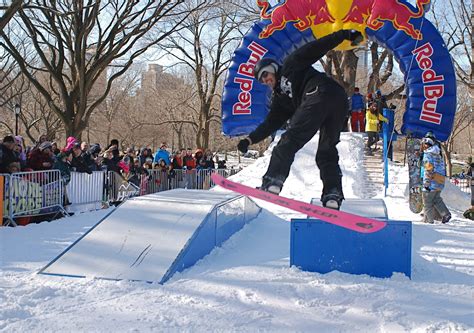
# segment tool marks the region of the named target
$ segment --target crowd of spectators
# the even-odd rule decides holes
[[[61,171],[62,178],[67,184],[71,171],[90,173],[94,171],[114,171],[131,180],[139,178],[138,176],[149,173],[149,170],[159,170],[168,174],[173,174],[176,170],[209,169],[226,169],[226,161],[218,158],[217,154],[213,154],[209,149],[181,149],[173,153],[168,150],[167,145],[164,141],[154,155],[149,147],[144,147],[137,151],[132,148],[121,150],[118,140],[114,139],[105,147],[101,147],[98,143],[92,144],[79,141],[73,137],[67,138],[66,144],[61,150],[56,143],[48,141],[45,135],[40,137],[33,147],[25,147],[23,137],[9,135],[4,137],[0,147],[0,173],[12,173],[24,171],[37,171],[57,169]]]

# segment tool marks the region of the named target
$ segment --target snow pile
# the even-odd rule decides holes
[[[396,273],[390,280],[332,272],[326,275],[301,271],[289,265],[289,219],[302,215],[259,201],[260,205],[265,208],[259,217],[193,267],[175,276],[165,285],[85,279],[62,278],[40,275],[35,273],[96,223],[107,211],[94,212],[52,222],[15,228],[0,228],[0,332],[91,332],[168,331],[205,332],[212,331],[252,332],[257,331],[280,332],[294,331],[303,332],[474,332],[474,225],[461,217],[469,196],[448,185],[444,196],[454,218],[448,225],[426,225],[415,222],[413,228],[413,247],[412,280]],[[316,137],[298,153],[282,194],[306,201],[320,195],[321,185],[314,159],[317,142]],[[346,197],[361,197],[364,193],[362,137],[344,133],[338,146],[344,176],[343,184]],[[420,220],[419,215],[409,212],[407,201],[407,171],[402,166],[390,165],[390,185],[385,198],[381,192],[376,197],[385,199],[390,218],[401,220]],[[270,157],[269,152],[232,178],[252,186],[259,186]]]

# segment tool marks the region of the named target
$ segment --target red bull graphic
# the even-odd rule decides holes
[[[269,15],[268,11],[269,5],[267,0],[257,0],[257,4],[261,9],[260,15],[262,19],[269,19],[270,23],[264,29],[260,34],[260,38],[267,38],[272,35],[275,31],[284,29],[289,22],[294,22],[294,27],[300,31],[304,31],[314,25],[331,22],[334,22],[334,18],[330,14],[325,0],[303,0],[295,1],[287,0],[273,9]]]
[[[424,85],[423,91],[425,99],[422,106],[421,114],[419,119],[423,121],[440,125],[442,118],[442,114],[437,111],[437,101],[444,96],[444,75],[439,75],[432,69],[433,65],[432,57],[433,55],[433,47],[429,42],[415,49],[412,53],[416,56],[416,61],[420,69],[422,69],[422,81]]]
[[[239,76],[234,77],[234,83],[238,84],[240,89],[237,102],[233,105],[232,112],[233,115],[240,115],[251,114],[251,109],[252,101],[251,92],[253,85],[253,75],[255,64],[269,51],[254,41],[247,48],[251,51],[250,55],[246,62],[239,65],[237,73]]]
[[[255,81],[253,77],[253,69],[256,62],[260,59],[268,56],[282,62],[292,51],[310,41],[341,29],[355,29],[362,32],[365,37],[387,48],[393,54],[405,76],[407,98],[403,117],[402,132],[417,137],[422,137],[428,131],[432,131],[442,142],[448,138],[452,130],[456,106],[456,80],[454,68],[450,55],[438,31],[423,15],[431,0],[416,0],[416,7],[405,0],[283,0],[272,7],[267,0],[257,0],[261,18],[244,37],[241,44],[234,54],[225,83],[222,101],[222,115],[223,133],[234,136],[247,134],[257,127],[267,114],[270,100],[270,92],[267,87]],[[339,50],[352,48],[348,42],[340,45]]]
[[[383,27],[386,22],[391,22],[394,28],[402,31],[414,39],[422,40],[422,34],[409,20],[422,17],[425,11],[425,7],[430,4],[430,0],[416,0],[417,10],[412,10],[410,6],[398,0],[365,0],[341,1],[335,6],[335,0],[287,0],[276,6],[270,13],[268,0],[257,0],[257,4],[261,9],[260,15],[262,19],[270,21],[259,35],[261,39],[270,37],[275,31],[284,29],[291,21],[296,29],[303,31],[311,27],[318,38],[330,33],[336,28],[355,29],[362,31],[366,28],[377,30]],[[319,25],[329,25],[325,28],[315,28]]]
[[[398,0],[375,0],[371,11],[366,22],[368,28],[374,30],[380,29],[386,23],[383,21],[390,21],[395,29],[403,31],[412,38],[418,40],[422,39],[422,35],[420,31],[414,27],[414,26],[410,21],[415,18],[419,18],[423,16],[425,6],[429,4],[431,0],[417,0],[416,4],[417,6],[417,11],[413,11],[408,5],[402,3]]]

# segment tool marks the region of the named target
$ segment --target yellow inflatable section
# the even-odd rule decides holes
[[[318,38],[325,36],[333,32],[343,29],[354,29],[360,31],[364,37],[364,42],[366,39],[365,29],[366,27],[364,21],[358,20],[357,17],[365,17],[369,14],[362,12],[363,8],[355,5],[353,7],[353,0],[326,0],[329,13],[335,20],[333,23],[323,23],[311,26],[311,29],[314,35]],[[340,51],[354,49],[355,47],[350,45],[350,41],[345,41],[335,49]],[[359,0],[356,2],[366,2],[363,0]]]

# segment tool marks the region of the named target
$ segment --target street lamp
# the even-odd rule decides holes
[[[15,134],[17,137],[18,133],[18,124],[19,116],[21,112],[21,106],[17,103],[14,108],[15,116]]]

